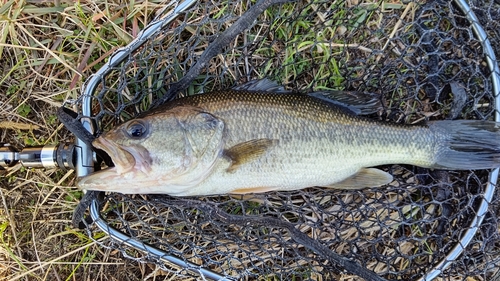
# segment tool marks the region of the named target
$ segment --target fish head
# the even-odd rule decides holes
[[[114,191],[124,193],[162,193],[174,195],[181,192],[201,182],[211,173],[217,159],[222,153],[224,138],[224,122],[199,108],[188,106],[179,106],[166,111],[131,120],[100,136],[92,143],[95,147],[104,151],[112,158],[115,166],[81,178],[77,184],[78,188],[89,190]]]

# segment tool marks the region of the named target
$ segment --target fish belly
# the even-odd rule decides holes
[[[363,127],[355,128],[351,126],[351,133],[345,128],[339,126],[333,130],[329,129],[298,133],[287,133],[280,136],[272,135],[257,135],[253,138],[278,138],[277,145],[269,148],[262,156],[229,172],[231,161],[223,157],[220,158],[212,174],[203,182],[187,191],[186,195],[263,192],[275,190],[294,190],[314,186],[335,187],[335,184],[355,175],[363,168],[387,164],[418,164],[423,167],[431,163],[432,153],[426,145],[420,145],[407,136],[384,130],[379,132],[367,131]],[[229,142],[229,146],[244,140],[238,139]],[[421,137],[423,132],[414,132]]]

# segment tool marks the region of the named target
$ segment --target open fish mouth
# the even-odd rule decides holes
[[[119,182],[126,178],[126,174],[131,172],[134,168],[136,162],[133,155],[122,147],[114,142],[102,137],[98,137],[93,143],[94,147],[102,150],[110,156],[115,166],[116,167],[109,167],[103,170],[99,171],[78,179],[77,185],[80,189],[89,190],[97,189],[104,191],[111,191],[118,186],[105,184],[111,182]]]
[[[92,190],[113,191],[120,191],[123,187],[121,183],[125,184],[131,181],[143,181],[148,179],[148,174],[151,170],[151,159],[147,150],[141,147],[135,146],[128,147],[117,144],[111,140],[101,137],[93,142],[94,147],[102,150],[108,154],[111,158],[116,167],[110,167],[79,179],[77,186],[82,189]],[[109,182],[116,182],[116,185],[109,185]]]
[[[117,144],[114,142],[102,137],[98,137],[100,138],[95,139],[93,143],[94,147],[102,150],[108,154],[111,158],[115,166],[113,169],[118,174],[122,174],[127,172],[134,168],[136,161],[135,156],[122,146]]]

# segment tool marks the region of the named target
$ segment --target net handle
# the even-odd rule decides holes
[[[144,44],[148,38],[168,24],[182,12],[187,10],[196,0],[187,0],[179,3],[172,1],[178,5],[170,15],[163,19],[152,22],[126,47],[118,49],[110,58],[108,62],[86,81],[82,88],[82,112],[84,116],[91,116],[92,94],[110,67],[117,66],[127,58],[129,54]],[[490,172],[489,181],[485,189],[484,195],[475,217],[471,223],[469,228],[457,244],[444,259],[419,280],[424,281],[433,280],[451,265],[470,243],[477,232],[488,210],[489,202],[491,202],[495,191],[495,184],[498,178],[499,170],[498,168]],[[486,33],[480,24],[478,19],[465,0],[454,0],[454,2],[464,14],[471,25],[472,30],[480,41],[491,73],[492,86],[495,99],[495,121],[500,122],[500,70],[492,47]],[[181,259],[171,256],[160,250],[133,239],[107,225],[105,221],[100,216],[98,202],[94,200],[91,205],[91,215],[99,228],[114,238],[128,245],[155,255],[161,259],[178,264],[176,258],[189,269],[194,269],[204,276],[218,280],[232,280],[210,271],[188,263]],[[77,161],[78,166],[76,170],[78,176],[85,176],[93,171],[92,150],[84,143],[77,138],[77,145],[82,148],[76,156],[82,161]],[[83,126],[92,133],[95,131],[90,118],[82,118]]]
[[[479,229],[486,214],[487,214],[489,205],[493,198],[499,173],[499,167],[490,172],[488,182],[484,192],[482,200],[474,218],[466,231],[460,240],[446,256],[423,277],[418,281],[430,281],[436,278],[454,262],[463,252],[473,239]],[[492,89],[495,99],[495,121],[500,123],[500,69],[493,49],[485,31],[480,24],[477,17],[465,0],[454,0],[454,2],[464,14],[471,25],[471,28],[482,46],[486,61],[491,72]]]
[[[116,67],[125,60],[127,59],[130,54],[142,46],[151,36],[160,31],[195,3],[197,0],[191,0],[179,1],[173,0],[165,9],[172,5],[177,5],[172,12],[165,17],[156,19],[144,28],[130,44],[115,51],[110,57],[107,63],[100,68],[97,72],[88,78],[82,87],[82,112],[83,116],[92,116],[92,96],[103,77],[109,72],[112,67]],[[110,227],[100,214],[98,201],[94,198],[90,205],[90,214],[95,224],[99,228],[113,239],[143,252],[158,259],[172,263],[188,270],[196,272],[204,279],[208,278],[214,280],[233,280],[192,263],[187,262],[180,258],[166,253],[159,249],[141,242],[128,236],[114,228]],[[77,146],[82,148],[77,151],[77,158],[76,173],[79,178],[93,172],[93,159],[91,147],[81,140],[77,138],[76,142]],[[81,118],[82,125],[92,134],[96,131],[90,118]]]
[[[82,112],[83,116],[92,116],[92,97],[98,85],[103,78],[113,67],[117,67],[130,56],[130,54],[139,48],[151,37],[157,32],[161,31],[165,26],[169,24],[183,12],[190,8],[197,0],[187,0],[181,1],[173,0],[164,8],[166,9],[172,5],[176,5],[173,11],[169,14],[162,18],[158,18],[146,26],[131,43],[124,47],[117,49],[110,57],[107,63],[101,67],[98,71],[87,79],[81,89],[82,97]],[[76,142],[77,146],[81,147],[81,150],[77,151],[77,157],[76,174],[79,178],[93,172],[93,160],[91,148],[81,140],[77,139]],[[83,125],[89,132],[93,134],[95,130],[92,120],[85,117],[80,119]]]
[[[133,238],[122,232],[110,226],[105,219],[101,217],[99,209],[99,204],[97,200],[93,200],[90,206],[90,212],[94,221],[93,224],[97,225],[103,232],[107,233],[114,240],[145,253],[149,256],[151,256],[160,260],[174,264],[182,268],[199,274],[203,281],[208,278],[212,280],[229,281],[236,281],[232,279],[200,266],[173,255],[169,254],[162,250]]]

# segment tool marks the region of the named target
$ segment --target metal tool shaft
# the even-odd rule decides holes
[[[72,144],[66,144],[62,143],[58,145],[49,145],[26,147],[19,151],[18,151],[9,145],[3,145],[0,149],[0,168],[4,168],[11,167],[19,163],[26,167],[35,168],[52,168],[57,167],[69,169],[75,169],[75,146]]]

